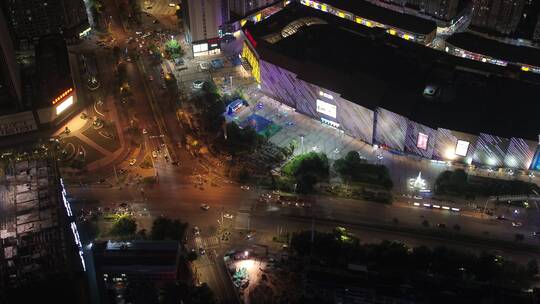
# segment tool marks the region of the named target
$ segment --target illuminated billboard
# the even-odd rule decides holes
[[[56,107],[56,114],[59,115],[73,104],[73,95],[71,95],[65,99],[59,104]]]
[[[319,99],[317,99],[316,104],[316,111],[323,114],[327,115],[333,118],[336,118],[337,107],[336,106],[329,103],[323,101]]]
[[[417,143],[416,146],[421,149],[423,150],[427,150],[428,144],[428,140],[429,136],[425,134],[420,132],[421,133],[418,133]]]
[[[461,140],[458,140],[456,145],[455,152],[456,155],[464,157],[467,156],[468,149],[469,145],[469,142]]]

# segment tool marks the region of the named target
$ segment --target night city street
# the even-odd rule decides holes
[[[0,2],[0,303],[208,303],[539,303],[540,295],[540,137],[534,114],[540,107],[532,101],[540,90],[540,1],[390,0],[252,0],[11,0]]]

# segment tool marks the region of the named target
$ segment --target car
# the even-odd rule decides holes
[[[515,227],[521,227],[522,225],[522,223],[520,222],[512,222],[512,226]]]
[[[148,75],[150,76],[148,77],[149,81],[153,81],[154,79],[152,75]]]
[[[225,218],[232,219],[233,217],[233,215],[228,213],[224,213],[223,217]]]
[[[240,188],[243,190],[249,190],[250,189],[249,186],[245,185],[242,185]]]
[[[208,62],[200,62],[199,64],[200,70],[204,70],[202,71],[209,70],[211,68],[211,64]]]
[[[199,249],[199,255],[204,255],[205,253],[205,249],[201,247]]]
[[[157,158],[157,152],[156,151],[152,151],[152,156],[153,158]]]
[[[202,205],[201,203],[201,207],[200,205],[201,209],[202,209],[206,211],[208,211],[210,208],[211,207],[207,204],[203,203]]]
[[[134,158],[129,161],[129,165],[131,166],[135,165],[136,161],[136,159]]]
[[[193,233],[195,236],[199,236],[200,234],[200,230],[198,226],[194,226],[193,229]]]
[[[161,85],[162,89],[167,89],[167,87],[165,83],[164,83]]]
[[[148,133],[147,129],[143,128],[142,132],[144,135]]]
[[[446,225],[444,223],[440,223],[436,225],[438,226],[436,227],[441,228],[446,228]]]
[[[202,89],[204,85],[204,81],[200,80],[197,80],[193,81],[192,85],[194,89]]]
[[[380,161],[381,160],[383,159],[383,155],[382,154],[378,154],[377,157]]]
[[[531,235],[535,237],[540,237],[540,231],[535,231],[537,232],[532,232]]]
[[[176,4],[174,3],[169,3],[169,6],[172,7],[176,7]]]
[[[495,218],[498,220],[507,220],[504,215],[499,215]]]

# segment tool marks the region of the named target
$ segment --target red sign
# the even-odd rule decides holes
[[[244,29],[244,33],[250,42],[253,46],[254,47],[258,46],[256,41],[251,34],[247,29]]]

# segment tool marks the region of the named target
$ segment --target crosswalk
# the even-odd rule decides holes
[[[220,243],[218,238],[215,236],[211,236],[207,237],[196,237],[192,239],[190,239],[187,245],[188,248],[197,250],[199,248],[206,248],[204,249],[219,247]]]

